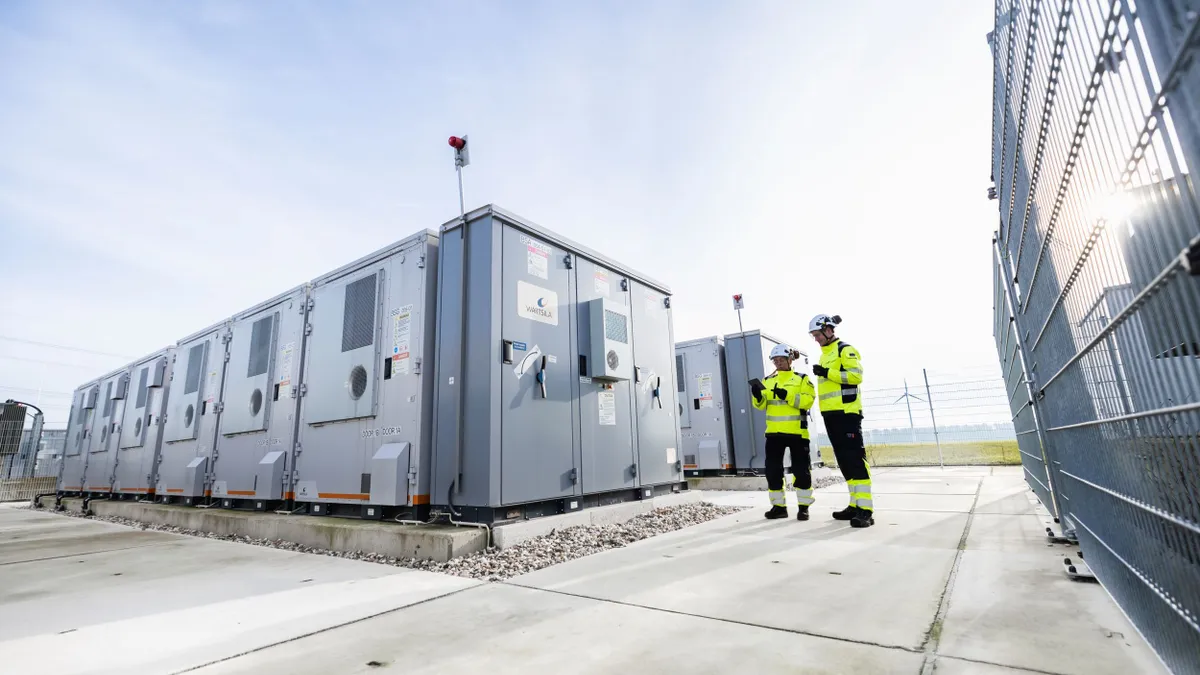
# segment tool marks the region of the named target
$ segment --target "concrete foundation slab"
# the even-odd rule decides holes
[[[550,532],[576,526],[605,525],[625,522],[638,515],[648,513],[656,509],[703,501],[703,493],[690,490],[643,500],[598,507],[499,526],[492,530],[492,545],[502,549]]]
[[[307,674],[366,672],[374,662],[377,668],[434,675],[479,672],[517,674],[563,672],[586,674],[687,672],[713,675],[733,672],[878,673],[916,673],[921,668],[921,654],[723,622],[698,617],[502,585],[493,585],[461,593],[429,604],[412,607],[296,642],[274,647],[198,671],[206,675],[275,672]]]
[[[170,540],[173,535],[151,531],[141,531],[104,523],[90,523],[96,527],[67,526],[61,533],[40,532],[27,537],[3,542],[0,546],[0,566],[19,563],[129,549],[153,545]],[[45,514],[48,519],[70,520],[63,516]]]
[[[127,501],[93,501],[90,508],[97,516],[117,516],[145,523],[178,527],[209,533],[245,536],[258,539],[280,540],[340,552],[372,552],[393,557],[442,561],[485,550],[489,536],[485,530],[468,527],[403,525],[396,523],[336,518],[236,511],[213,508],[204,509]],[[63,500],[68,510],[78,510],[82,500]]]
[[[937,675],[1024,675],[1038,672],[1023,669],[1019,669],[951,658],[939,655],[933,663],[933,672]]]
[[[1039,507],[1036,500],[1030,491],[1025,490],[1006,494],[1002,493],[981,494],[976,507],[976,512],[982,514],[1023,515],[1031,515],[1037,513]]]
[[[947,475],[943,476],[920,476],[906,477],[886,474],[873,478],[873,490],[875,494],[927,494],[950,495],[974,495],[979,487],[981,478],[974,476]]]
[[[736,515],[519,577],[514,584],[708,617],[881,645],[915,649],[920,647],[933,620],[956,550],[885,543],[890,534],[887,526],[855,531],[843,524],[764,520],[743,514]],[[816,606],[828,611],[809,611]]]
[[[984,514],[976,513],[973,520],[966,544],[966,550],[1029,552],[1044,549],[1061,552],[1074,551],[1074,549],[1048,543],[1045,530],[1046,526],[1042,518],[1036,515],[1014,515]]]
[[[1098,584],[1070,581],[1062,572],[1058,554],[1053,551],[1023,553],[967,550],[963,553],[940,640],[938,654],[1048,672],[1090,675],[1166,672]]]

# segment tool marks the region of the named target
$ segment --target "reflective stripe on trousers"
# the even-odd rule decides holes
[[[805,489],[795,488],[798,504],[801,506],[810,506],[815,502],[812,489]]]
[[[850,505],[867,510],[873,510],[872,490],[870,478],[866,480],[855,480],[847,481],[848,488],[850,493]]]
[[[773,506],[777,506],[786,507],[786,498],[784,490],[768,490],[770,504]]]

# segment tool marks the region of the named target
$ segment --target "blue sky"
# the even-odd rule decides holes
[[[952,378],[999,374],[991,334],[990,235],[997,217],[986,196],[990,156],[991,64],[984,36],[993,24],[990,5],[953,0],[914,3],[780,1],[758,2],[245,2],[3,3],[0,14],[0,266],[11,290],[0,298],[0,335],[135,358],[406,235],[454,217],[458,201],[447,135],[470,134],[473,163],[466,176],[468,206],[497,203],[667,283],[675,290],[675,334],[680,340],[737,330],[729,295],[746,294],[745,322],[816,351],[804,328],[814,312],[841,313],[844,337],[859,347],[878,387],[919,378],[922,366]],[[0,340],[0,396],[34,397],[40,388],[51,422],[65,423],[69,398],[59,395],[127,360]]]

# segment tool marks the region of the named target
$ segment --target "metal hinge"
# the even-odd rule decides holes
[[[217,402],[213,405],[215,413],[220,413],[224,411],[225,406],[223,402]]]
[[[299,313],[303,315],[307,311],[311,311],[314,306],[314,300],[310,297],[305,303],[301,303]]]
[[[227,350],[224,354],[224,362],[227,363],[231,360],[231,355]]]
[[[291,398],[296,398],[298,393],[298,388],[294,385],[290,386]]]
[[[298,469],[294,469],[291,473],[291,480],[294,484],[299,478],[299,474]]]
[[[671,306],[671,300],[669,296],[665,297],[664,296],[663,304],[664,302],[664,307],[669,309]]]
[[[622,291],[629,291],[629,283],[628,279],[623,278],[620,282],[620,287]]]
[[[228,344],[232,339],[232,332],[227,332],[221,336],[221,340],[223,344]]]
[[[426,257],[423,253],[419,258],[418,260],[417,267],[420,268],[425,268],[426,258]]]
[[[310,323],[306,323],[304,331],[304,335],[308,336],[312,334],[312,324]]]
[[[294,456],[298,456],[303,452],[302,446],[300,442],[296,442],[294,445]]]
[[[419,357],[413,359],[413,374],[420,374],[421,370],[421,360]]]
[[[167,420],[168,416],[168,414],[163,414],[161,417],[161,424],[165,424]]]
[[[631,476],[636,477],[638,474],[638,468],[636,463],[630,465]]]
[[[408,483],[415,485],[417,482],[417,470],[410,468],[408,475]]]
[[[299,388],[299,396],[304,397],[307,393],[307,385],[305,384],[301,384]]]
[[[569,254],[564,255],[563,261],[566,269],[572,269],[573,265],[572,256]]]
[[[572,468],[569,474],[570,479],[572,484],[576,484],[578,481],[578,471],[576,468]]]

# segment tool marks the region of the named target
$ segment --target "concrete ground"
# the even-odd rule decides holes
[[[527,673],[541,670],[578,673],[743,672],[864,673],[1165,673],[1101,586],[1067,580],[1059,560],[1075,550],[1046,544],[1044,517],[1033,504],[1017,467],[945,469],[876,469],[877,526],[860,532],[828,519],[830,512],[845,505],[845,485],[820,490],[811,522],[764,521],[765,495],[751,492],[708,493],[712,502],[754,506],[752,510],[496,584],[365,563],[153,532],[0,507],[0,663],[16,672],[276,673]]]

